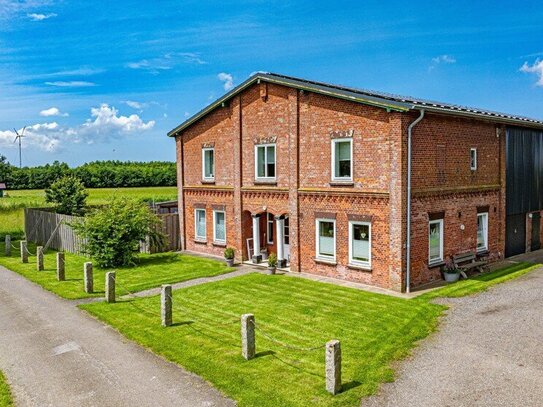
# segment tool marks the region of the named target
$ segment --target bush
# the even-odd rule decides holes
[[[277,265],[277,256],[276,254],[272,252],[268,257],[268,266],[271,267],[276,267]]]
[[[224,250],[224,255],[225,259],[234,259],[235,255],[235,252],[233,248],[229,247]]]
[[[122,197],[114,198],[109,205],[95,210],[91,213],[80,223],[71,225],[82,238],[86,239],[85,252],[93,258],[101,268],[109,268],[133,264],[135,254],[139,249],[139,243],[149,237],[151,245],[161,245],[164,241],[164,235],[156,230],[162,221],[156,215],[152,213],[147,205],[131,199]]]
[[[66,176],[59,179],[52,184],[50,188],[45,190],[45,201],[54,205],[56,212],[68,215],[82,215],[85,210],[85,206],[88,193],[82,183],[78,178],[71,176]]]

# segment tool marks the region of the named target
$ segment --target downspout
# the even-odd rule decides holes
[[[406,293],[410,293],[410,285],[411,275],[410,264],[411,233],[410,235],[411,229],[411,171],[412,149],[412,131],[415,126],[424,118],[425,112],[424,110],[421,110],[418,118],[409,125],[408,130],[408,146],[407,169],[407,223],[406,230],[407,234],[406,239]]]

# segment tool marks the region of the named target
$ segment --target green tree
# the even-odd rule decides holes
[[[50,188],[45,190],[45,199],[47,203],[51,203],[54,205],[56,212],[69,215],[80,215],[84,214],[86,200],[88,196],[88,193],[82,183],[78,178],[71,176],[65,176],[52,183]]]
[[[83,221],[72,225],[76,232],[86,241],[85,250],[97,263],[100,267],[107,268],[129,265],[133,263],[134,257],[139,247],[139,243],[149,237],[152,245],[161,245],[164,241],[164,235],[157,230],[162,221],[143,203],[123,197],[114,197],[109,205],[95,210],[86,216]]]

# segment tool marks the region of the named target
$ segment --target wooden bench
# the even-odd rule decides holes
[[[477,260],[476,254],[472,252],[467,253],[459,254],[453,256],[453,262],[456,267],[460,270],[460,273],[463,278],[467,278],[466,272],[475,269],[483,273],[487,267],[488,263],[487,261]]]

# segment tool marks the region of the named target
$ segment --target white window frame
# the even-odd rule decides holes
[[[429,221],[428,228],[429,226],[428,233],[428,245],[429,243],[428,252],[428,257],[429,265],[436,264],[438,264],[444,261],[444,220],[442,219],[436,219],[438,220],[433,220]],[[430,252],[431,248],[430,243],[430,233],[431,225],[436,223],[440,225],[440,255],[439,259],[431,259],[430,256]]]
[[[196,208],[194,211],[194,217],[195,221],[194,234],[196,240],[205,241],[207,240],[207,222],[206,215],[207,217],[206,209],[200,208]],[[198,218],[198,212],[203,212],[204,214],[204,235],[202,236],[198,236],[197,232]]]
[[[474,171],[477,170],[477,148],[473,147],[474,148],[470,148],[470,170]],[[472,158],[472,154],[473,156],[473,161]]]
[[[277,176],[277,148],[276,143],[269,143],[267,144],[259,144],[255,145],[254,155],[255,159],[254,161],[255,177],[256,180],[271,181],[275,181]],[[274,146],[274,155],[275,175],[272,177],[267,176],[268,169],[267,166],[267,148]],[[264,170],[266,175],[263,177],[258,177],[258,149],[263,147],[265,151],[264,158],[265,162],[264,166]]]
[[[215,155],[214,148],[212,147],[205,147],[207,148],[202,148],[202,179],[206,181],[214,181],[215,179]],[[213,176],[211,177],[206,177],[205,170],[205,155],[206,151],[213,151]]]
[[[349,262],[350,264],[367,268],[371,268],[372,248],[372,231],[371,222],[355,221],[349,221]],[[368,260],[367,262],[353,259],[353,227],[354,225],[368,226],[369,234],[369,238],[368,242],[369,246]]]
[[[274,225],[274,215],[268,212],[266,222],[267,220],[266,226],[267,224],[267,243],[270,244],[270,245],[274,243],[274,239],[270,239],[270,237],[273,233]],[[270,234],[270,229],[273,232],[271,233]]]
[[[485,246],[480,248],[477,247],[477,252],[484,252],[488,250],[488,222],[489,216],[488,212],[482,212],[477,214],[477,222],[479,219],[479,217],[483,217],[484,221],[483,223],[484,239]],[[477,244],[478,243],[476,239],[476,246]],[[478,228],[477,231],[478,233]]]
[[[353,138],[338,138],[336,139],[332,139],[331,143],[332,149],[331,147],[332,152],[331,167],[331,179],[334,181],[352,181],[353,179],[354,164],[353,151]],[[346,177],[337,177],[335,173],[336,163],[336,145],[341,142],[350,142],[350,158],[351,162],[350,169],[350,176]]]
[[[317,218],[315,221],[315,229],[316,229],[315,233],[316,239],[315,243],[316,251],[316,259],[331,262],[336,262],[336,242],[337,236],[336,223],[336,219]],[[333,256],[323,255],[320,254],[319,234],[320,228],[320,222],[333,222],[334,233]]]
[[[226,244],[227,229],[226,220],[226,212],[222,210],[213,210],[213,242],[215,243],[222,244]],[[220,240],[216,238],[216,214],[221,212],[224,216],[224,233],[225,237],[224,240]]]

